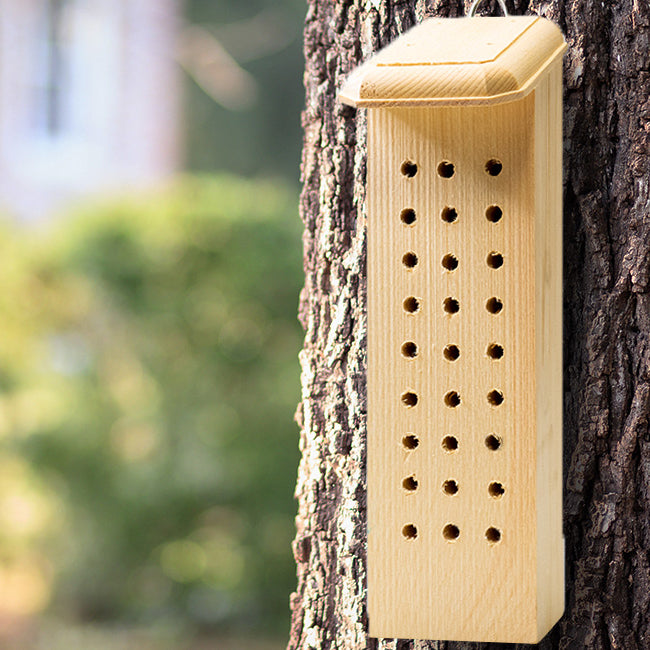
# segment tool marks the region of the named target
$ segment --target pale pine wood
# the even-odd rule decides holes
[[[535,90],[535,158],[536,324],[537,436],[537,510],[538,634],[540,638],[557,622],[564,610],[564,543],[562,531],[562,396],[563,392],[562,369],[562,132],[562,63],[556,62],[548,75]]]
[[[368,592],[369,631],[372,636],[477,641],[532,643],[539,641],[562,614],[564,606],[564,550],[562,534],[562,378],[561,55],[566,45],[554,24],[534,16],[496,19],[430,20],[406,34],[351,75],[341,98],[354,105],[374,107],[368,117]],[[487,174],[486,163],[496,158],[504,167],[498,175]],[[497,205],[504,215],[495,223],[486,217],[487,208]],[[456,345],[461,354],[454,361],[444,357],[445,346]],[[497,314],[489,313],[487,303],[496,296],[504,308]],[[453,162],[454,174],[446,179],[437,165]],[[458,217],[452,223],[441,218],[444,208],[453,208]],[[491,358],[487,350],[495,343],[503,349],[502,358]],[[446,299],[458,301],[458,313],[445,313]],[[450,435],[459,447],[451,452],[442,442]],[[492,390],[503,396],[503,404],[489,403]],[[455,407],[446,400],[452,390],[461,400]],[[498,450],[487,447],[488,435],[499,441]],[[445,526],[455,527],[457,539],[445,534]],[[403,402],[407,394],[417,395],[417,404]],[[490,484],[498,484],[503,494],[490,494]],[[404,254],[418,260],[405,266]],[[501,263],[489,265],[490,254]],[[418,309],[407,309],[409,299]],[[455,493],[446,493],[450,481]]]
[[[561,157],[559,126],[549,129],[549,121],[559,120],[557,98],[558,73],[521,101],[493,106],[454,106],[434,108],[388,108],[369,111],[368,144],[368,607],[370,636],[504,642],[538,642],[563,610],[563,549],[561,531],[561,260],[559,174]],[[456,165],[453,178],[440,178],[435,167],[446,159]],[[494,203],[502,208],[504,217],[496,224],[485,219],[486,208]],[[501,174],[488,176],[484,164],[493,157],[504,163]],[[461,357],[451,363],[442,356],[446,344],[458,344]],[[485,302],[496,295],[505,305],[498,315],[488,313]],[[454,206],[459,216],[454,223],[445,223],[439,215],[445,206]],[[399,170],[404,160],[417,162],[418,173],[410,179]],[[400,396],[409,389],[419,395],[416,407],[404,407]],[[496,270],[486,265],[489,252],[502,253],[504,265]],[[414,315],[403,310],[403,300],[415,295],[421,307]],[[485,354],[490,343],[502,344],[505,354],[499,361]],[[400,346],[409,340],[418,345],[415,359],[404,358]],[[443,451],[440,441],[450,434],[458,440],[457,452]],[[445,540],[442,529],[450,522],[461,531],[456,541]],[[448,315],[442,308],[446,297],[458,299],[459,313]],[[404,207],[416,210],[416,222],[406,226],[399,218]],[[448,272],[440,262],[447,253],[457,256],[458,268]],[[456,409],[445,405],[444,395],[457,390],[462,400]],[[495,452],[484,446],[488,434],[498,435],[503,445]],[[486,398],[493,388],[503,392],[504,403],[491,406]],[[401,257],[410,250],[419,257],[414,269],[405,268]],[[418,437],[419,447],[407,451],[401,441],[408,433]],[[506,493],[494,499],[487,488],[495,480],[503,484]],[[443,481],[455,479],[459,492],[451,497],[443,492]],[[501,540],[491,544],[484,535],[490,526],[501,530]],[[409,523],[418,527],[416,539],[405,539],[401,528]],[[411,476],[418,482],[416,491],[404,490],[403,481]]]
[[[561,58],[566,48],[561,32],[552,22],[536,16],[510,16],[505,18],[480,17],[451,19],[430,18],[407,32],[352,73],[340,93],[341,100],[349,105],[366,107],[496,103],[518,100],[530,92],[553,63]]]

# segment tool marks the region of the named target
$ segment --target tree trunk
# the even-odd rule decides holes
[[[564,61],[564,218],[565,490],[564,521],[567,546],[567,603],[564,617],[539,648],[642,649],[650,647],[650,299],[650,4],[645,0],[507,0],[512,14],[537,13],[559,24],[570,46]],[[296,491],[299,507],[294,551],[298,567],[298,586],[291,599],[293,619],[289,649],[467,649],[500,645],[368,639],[365,608],[366,566],[365,415],[366,314],[364,185],[366,156],[365,112],[340,105],[336,95],[346,74],[358,63],[427,15],[461,16],[471,3],[455,0],[310,0],[305,31],[306,56],[302,214],[305,225],[305,288],[301,297],[300,317],[307,334],[301,355],[303,398],[298,413],[302,455]]]

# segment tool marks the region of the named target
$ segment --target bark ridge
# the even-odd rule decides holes
[[[650,4],[645,0],[507,0],[510,14],[536,13],[559,24],[570,46],[564,62],[564,246],[565,272],[564,303],[565,531],[567,546],[567,602],[565,616],[538,648],[567,650],[580,648],[636,650],[650,647],[650,362]],[[303,394],[297,413],[302,454],[296,490],[298,504],[297,531],[294,547],[299,582],[291,598],[292,626],[288,650],[461,650],[497,648],[501,645],[367,638],[365,605],[365,356],[366,352],[365,291],[365,114],[338,103],[336,96],[346,74],[361,61],[426,16],[461,16],[471,3],[460,0],[309,0],[305,26],[305,90],[301,212],[304,223],[305,283],[298,312],[306,334],[301,358]],[[486,13],[497,9],[493,0],[481,4]]]

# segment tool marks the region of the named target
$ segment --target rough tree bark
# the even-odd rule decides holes
[[[641,0],[507,0],[511,14],[537,13],[553,20],[562,28],[570,47],[565,59],[565,157],[564,161],[565,259],[565,530],[567,545],[567,603],[565,616],[540,645],[542,649],[614,648],[628,650],[650,648],[650,251],[650,2]],[[306,280],[299,315],[306,331],[302,362],[303,399],[298,411],[302,455],[296,492],[299,508],[294,548],[299,582],[291,600],[293,619],[289,649],[459,649],[499,647],[495,645],[367,639],[365,611],[365,228],[364,199],[365,155],[365,114],[343,106],[335,99],[343,78],[358,62],[428,15],[461,16],[471,2],[460,0],[310,0],[305,30],[306,96],[302,204]]]

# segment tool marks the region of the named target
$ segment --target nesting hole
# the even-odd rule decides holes
[[[416,406],[418,402],[418,398],[417,394],[411,391],[407,391],[402,394],[401,399],[403,405],[409,408]]]
[[[497,314],[501,312],[503,308],[503,303],[498,297],[492,297],[487,300],[486,304],[486,308],[489,313],[493,314]]]
[[[448,524],[444,526],[442,533],[444,538],[448,541],[453,541],[457,540],[460,534],[460,531],[457,525],[452,524]]]
[[[458,216],[456,209],[453,207],[447,206],[443,208],[441,214],[441,218],[444,222],[451,223],[455,222]]]
[[[408,313],[415,313],[419,310],[420,304],[418,299],[414,296],[410,296],[404,300],[403,305],[403,309]]]
[[[491,498],[498,498],[502,497],[505,491],[504,487],[503,487],[502,483],[498,482],[491,482],[488,487],[488,492]],[[416,484],[417,487],[417,481]]]
[[[416,163],[410,160],[406,160],[401,164],[400,170],[403,176],[410,178],[414,177],[417,173],[418,167]]]
[[[486,162],[485,166],[485,170],[488,174],[492,176],[496,176],[500,174],[503,168],[502,162],[494,157]]]
[[[405,449],[410,450],[416,449],[419,445],[419,441],[418,437],[412,434],[408,434],[402,438],[402,445]]]
[[[402,487],[407,491],[412,492],[418,489],[418,482],[415,477],[411,475],[403,479],[402,483]]]
[[[460,355],[460,351],[458,346],[454,344],[450,344],[445,347],[443,351],[443,355],[445,359],[452,362],[458,359]]]
[[[485,535],[487,541],[493,544],[499,542],[501,539],[501,531],[495,527],[491,527],[486,530]]]
[[[457,269],[458,265],[458,260],[456,256],[450,253],[444,256],[442,260],[442,265],[446,270],[451,271]]]
[[[402,264],[407,268],[414,268],[418,263],[418,259],[417,255],[413,252],[408,252],[403,255],[402,260]]]
[[[400,216],[401,222],[407,225],[412,225],[416,220],[416,211],[412,208],[406,208],[401,211]]]
[[[503,393],[498,390],[494,389],[495,390],[490,391],[487,398],[490,405],[494,406],[498,406],[502,404],[504,400]]]
[[[486,210],[486,217],[489,222],[496,223],[502,219],[503,213],[502,209],[496,205],[490,205]]]
[[[443,161],[438,164],[437,171],[438,175],[443,178],[450,178],[454,175],[455,171],[454,164],[448,161]]]
[[[455,408],[459,406],[461,402],[461,399],[459,393],[455,391],[449,391],[444,397],[445,405],[451,408]]]
[[[458,448],[458,441],[456,437],[452,436],[445,436],[442,441],[442,447],[444,451],[449,452],[455,452]]]
[[[443,302],[443,307],[445,312],[449,314],[457,314],[460,308],[460,305],[458,300],[452,297],[447,297]]]
[[[503,266],[504,260],[503,256],[500,252],[493,251],[488,254],[487,259],[487,266],[493,269],[497,269]]]
[[[458,493],[458,485],[456,481],[452,479],[444,481],[442,488],[444,493],[450,496],[452,496]]]
[[[411,341],[406,341],[408,342],[403,343],[401,347],[401,352],[404,357],[411,359],[417,357],[418,351],[417,344]]]
[[[492,359],[496,360],[501,359],[504,355],[504,348],[500,344],[494,343],[488,344],[487,352],[487,356]]]
[[[500,437],[493,434],[489,434],[485,439],[485,445],[489,450],[493,451],[497,451],[501,447],[502,441]]]
[[[416,539],[418,534],[417,527],[412,524],[405,524],[402,529],[402,534],[404,538],[408,540],[412,540]]]

